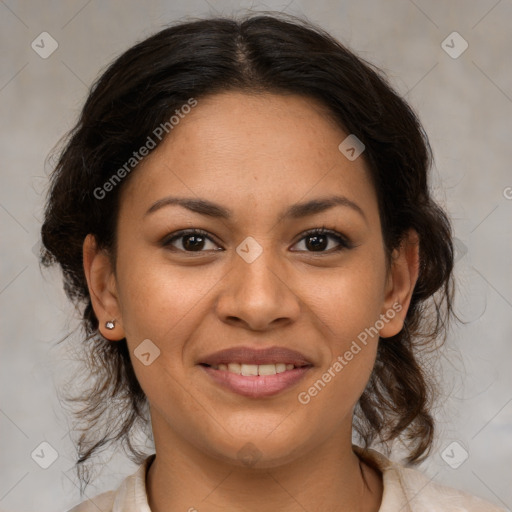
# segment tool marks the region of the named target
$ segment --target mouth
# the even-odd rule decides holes
[[[203,359],[199,365],[209,377],[211,382],[234,393],[251,398],[261,398],[273,396],[286,390],[297,384],[314,365],[303,355],[298,352],[280,347],[274,347],[267,349],[253,349],[245,347],[237,347],[212,354]]]
[[[296,366],[292,363],[271,363],[265,364],[235,363],[223,363],[216,365],[210,365],[202,363],[201,365],[215,370],[226,371],[237,375],[248,376],[265,376],[278,374],[298,368],[303,368],[311,365],[306,365]]]

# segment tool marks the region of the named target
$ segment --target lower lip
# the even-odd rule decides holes
[[[202,369],[217,383],[235,393],[252,398],[261,398],[275,395],[293,386],[303,379],[305,375],[312,366],[296,368],[273,375],[259,376],[242,376],[228,371],[212,369],[214,368],[201,365]]]

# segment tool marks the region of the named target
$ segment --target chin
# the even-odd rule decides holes
[[[228,437],[225,432],[219,432],[219,440],[210,443],[206,450],[211,456],[228,464],[243,468],[265,469],[281,466],[294,461],[299,456],[299,452],[307,451],[308,439],[299,439],[305,436],[303,432],[293,432],[284,429],[278,433],[279,428],[274,430],[275,427],[269,428],[267,423],[267,428],[257,431],[252,427],[251,434]]]

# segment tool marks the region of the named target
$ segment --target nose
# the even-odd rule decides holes
[[[283,270],[283,265],[278,265],[275,258],[270,257],[270,249],[266,249],[254,262],[248,263],[238,256],[234,255],[233,266],[224,281],[216,302],[216,313],[223,322],[244,327],[251,330],[258,331],[267,330],[293,323],[299,316],[301,307],[299,298],[294,292],[289,274]]]

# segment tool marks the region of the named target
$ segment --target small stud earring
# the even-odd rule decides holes
[[[113,330],[115,327],[115,322],[114,320],[110,320],[105,323],[105,325],[106,329],[111,330]]]

